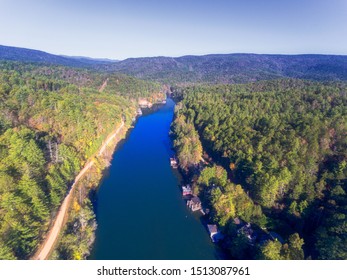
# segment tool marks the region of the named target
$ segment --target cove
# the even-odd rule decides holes
[[[185,204],[180,191],[180,179],[177,173],[170,167],[169,158],[173,154],[169,131],[175,104],[171,99],[167,99],[167,103],[154,112],[141,116],[136,123],[135,128],[131,130],[125,142],[120,145],[114,155],[111,165],[98,190],[96,198],[95,209],[98,226],[96,232],[96,237],[90,259],[127,260],[148,260],[153,259],[164,260],[197,259],[218,259],[219,255],[206,230],[200,220],[199,214],[190,212]]]

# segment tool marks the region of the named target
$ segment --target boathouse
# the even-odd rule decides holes
[[[213,224],[208,224],[207,226],[212,242],[217,242],[222,239],[222,235],[221,234],[218,230],[217,225]]]
[[[171,158],[170,159],[170,163],[171,167],[176,169],[177,167],[178,169],[178,164],[176,159],[173,157]]]
[[[193,195],[192,188],[191,189],[190,185],[186,185],[188,186],[182,186],[182,195],[184,196],[188,196]]]
[[[187,206],[193,211],[197,211],[202,209],[201,205],[201,201],[200,200],[197,196],[193,196],[190,200],[187,201]]]

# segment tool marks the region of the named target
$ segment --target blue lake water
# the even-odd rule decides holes
[[[169,159],[173,154],[169,131],[171,122],[173,118],[174,102],[169,98],[166,104],[154,112],[140,117],[126,139],[116,151],[110,167],[97,193],[96,210],[98,227],[96,233],[96,238],[90,259],[138,260],[145,259],[171,260],[178,259],[218,259],[218,253],[199,217],[198,213],[193,213],[188,210],[182,197],[179,187],[180,183],[178,174],[170,168]]]

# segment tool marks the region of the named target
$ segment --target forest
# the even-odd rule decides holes
[[[293,79],[282,79],[235,85],[199,85],[173,88],[173,97],[179,102],[175,111],[175,118],[171,128],[178,158],[182,163],[181,168],[187,172],[196,170],[204,151],[214,160],[193,178],[194,190],[212,210],[211,217],[223,230],[225,237],[222,246],[227,249],[231,257],[237,259],[347,259],[347,230],[346,225],[347,203],[347,87],[345,83],[333,82],[323,83]],[[239,228],[245,222],[248,226]]]
[[[126,126],[130,126],[136,113],[137,98],[142,97],[150,99],[161,94],[161,85],[151,82],[147,82],[123,75],[112,75],[84,69],[71,68],[62,66],[49,66],[18,62],[0,62],[0,259],[26,259],[31,257],[42,239],[76,175],[88,160],[97,152],[103,141],[121,122],[122,118],[126,120]],[[87,194],[84,199],[74,202],[74,212],[78,211],[79,220],[86,219],[88,226],[82,223],[79,228],[88,239],[92,238],[95,219]],[[63,257],[72,259],[85,258],[89,248],[77,252],[69,248]],[[107,85],[101,93],[101,86],[107,79]],[[63,240],[64,245],[68,242]]]

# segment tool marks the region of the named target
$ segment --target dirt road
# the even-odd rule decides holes
[[[99,89],[99,92],[103,92],[103,91],[107,85],[108,79],[108,77],[104,82]]]
[[[38,250],[32,258],[32,259],[37,260],[43,260],[48,258],[49,254],[52,250],[56,242],[60,232],[63,226],[64,219],[66,215],[69,208],[71,198],[76,185],[78,182],[90,168],[94,165],[94,160],[90,160],[85,166],[76,177],[75,180],[63,202],[59,210],[53,225],[42,244]],[[109,143],[117,136],[119,132],[124,126],[124,122],[122,119],[122,122],[118,129],[112,134],[108,137],[98,152],[98,156],[102,155]]]

